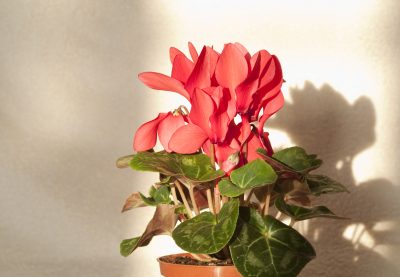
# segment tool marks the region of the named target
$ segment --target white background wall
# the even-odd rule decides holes
[[[316,220],[297,226],[316,246],[318,258],[308,265],[302,276],[400,276],[399,219],[399,127],[400,17],[400,1],[382,0],[237,1],[227,0],[121,1],[5,1],[0,2],[0,276],[159,276],[155,258],[160,255],[179,251],[170,238],[156,238],[148,248],[139,249],[129,258],[119,257],[119,240],[140,234],[154,210],[146,208],[121,215],[119,211],[126,197],[133,191],[146,191],[156,175],[115,169],[114,164],[117,157],[130,153],[133,134],[139,124],[154,117],[159,112],[175,108],[182,99],[171,93],[151,91],[140,84],[136,77],[139,72],[150,70],[170,73],[168,47],[185,48],[189,39],[198,47],[204,44],[213,45],[220,50],[225,42],[240,41],[253,52],[264,48],[279,56],[284,70],[286,105],[277,118],[269,124],[274,146],[298,144],[312,152],[319,153],[326,163],[320,171],[330,174],[348,185],[352,194],[326,198],[330,207],[339,214],[351,217],[349,221]]]

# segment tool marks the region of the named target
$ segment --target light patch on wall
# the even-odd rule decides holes
[[[374,239],[370,232],[381,232],[387,231],[390,232],[395,227],[396,223],[388,221],[383,221],[377,223],[372,229],[371,231],[368,230],[365,225],[360,223],[358,224],[352,224],[348,226],[345,230],[342,237],[350,241],[351,241],[354,246],[355,250],[359,250],[360,247],[365,247],[384,257],[390,257],[393,250],[393,245],[382,244],[378,244]],[[358,261],[358,256],[354,256],[354,261]]]
[[[376,153],[371,149],[366,149],[368,150],[364,151],[355,157],[352,164],[353,173],[355,178],[358,182],[355,184],[356,186],[365,181],[370,180],[374,178],[374,176],[384,176],[385,172],[385,170],[380,170],[380,168],[376,166],[376,163],[372,162],[370,162],[376,160]]]
[[[348,240],[352,242],[353,245],[357,248],[361,245],[368,248],[372,249],[375,245],[375,242],[373,238],[369,233],[364,224],[352,224],[347,227],[346,228],[343,234],[343,237]]]
[[[269,139],[275,150],[291,146],[293,146],[293,142],[291,141],[289,136],[285,132],[274,129],[267,129],[269,128],[265,129],[268,130],[269,134]]]

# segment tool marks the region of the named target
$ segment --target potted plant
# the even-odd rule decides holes
[[[176,110],[159,114],[156,118],[140,126],[135,135],[133,148],[137,153],[118,159],[117,166],[159,173],[159,182],[151,186],[147,195],[137,192],[128,197],[122,211],[145,206],[155,206],[155,214],[142,235],[121,241],[120,249],[122,256],[128,256],[139,247],[147,246],[155,235],[170,234],[177,245],[188,253],[159,258],[161,274],[167,277],[182,276],[296,276],[316,254],[311,244],[293,226],[296,222],[317,217],[340,218],[325,206],[313,206],[311,200],[321,194],[343,192],[347,191],[345,187],[327,176],[309,173],[321,165],[322,161],[298,146],[274,151],[264,128],[265,122],[283,106],[284,100],[281,90],[283,80],[281,67],[277,57],[263,50],[252,55],[239,43],[227,43],[221,53],[205,45],[199,55],[193,45],[189,43],[190,59],[177,48],[169,49],[172,68],[171,76],[153,72],[139,73],[139,78],[144,84],[153,89],[177,92],[191,103],[190,109],[180,105]],[[163,147],[163,151],[153,151],[157,138]]]

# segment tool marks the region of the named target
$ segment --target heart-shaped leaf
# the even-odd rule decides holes
[[[134,155],[130,163],[131,167],[136,170],[158,172],[166,176],[173,176],[177,178],[183,178],[193,183],[200,182],[209,182],[225,175],[224,170],[216,170],[214,169],[210,159],[207,155],[201,153],[188,155],[172,153],[167,153],[165,150],[160,152],[140,152]]]
[[[339,219],[347,219],[336,215],[330,210],[324,206],[316,206],[311,208],[307,208],[299,206],[286,204],[283,198],[284,197],[280,197],[275,200],[275,205],[278,210],[294,219],[296,221],[300,221],[309,219],[317,217],[321,217]]]
[[[178,154],[173,154],[178,161],[179,166],[181,171],[181,175],[193,181],[206,182],[212,181],[225,175],[225,172],[222,170],[215,170],[212,164],[210,159],[207,155],[203,154],[184,155]]]
[[[231,199],[228,203],[224,204],[219,214],[215,215],[209,212],[204,212],[191,219],[187,220],[182,223],[173,231],[172,235],[177,245],[184,250],[192,253],[205,254],[211,254],[219,252],[229,241],[234,233],[239,212],[239,199]]]
[[[236,186],[227,178],[224,178],[219,181],[218,186],[221,195],[231,197],[236,197],[243,194],[246,190],[247,189],[243,189]]]
[[[121,255],[126,257],[132,253],[136,248],[148,245],[154,236],[163,234],[170,235],[175,226],[177,221],[177,217],[175,214],[175,207],[172,205],[167,205],[163,204],[158,206],[152,219],[147,226],[147,227],[142,236],[123,240],[120,245],[120,251]]]
[[[296,171],[302,173],[306,173],[312,170],[318,168],[322,164],[322,160],[316,158],[316,155],[308,155],[305,150],[299,147],[291,147],[279,151],[273,154],[273,158],[283,163],[292,168]]]
[[[145,202],[142,199],[139,192],[134,192],[136,193],[131,194],[126,200],[124,205],[122,209],[122,212],[125,212],[134,208],[143,207],[147,206]]]
[[[345,192],[349,192],[345,186],[334,180],[329,177],[322,175],[315,175],[307,174],[306,179],[307,183],[311,191],[314,195],[318,196],[322,194],[334,193]]]
[[[241,208],[238,224],[238,232],[230,246],[230,250],[234,264],[241,274],[246,277],[274,276],[285,277],[291,277],[296,276],[309,261],[315,257],[315,251],[311,245],[302,235],[292,228],[270,216],[262,217],[255,209],[249,208]]]
[[[262,186],[269,184],[273,184],[277,179],[277,175],[270,165],[261,159],[257,159],[239,168],[232,171],[230,177],[233,184],[242,189],[249,189]]]

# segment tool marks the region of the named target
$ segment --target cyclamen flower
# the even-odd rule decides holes
[[[159,138],[160,142],[166,151],[172,152],[168,146],[170,139],[173,133],[180,127],[184,125],[185,121],[184,116],[176,111],[174,113],[170,112],[166,113],[161,113],[154,119],[150,121],[145,123],[139,127],[135,135],[134,142],[134,149],[137,151],[145,151],[151,149],[155,146],[157,139],[157,133]]]
[[[170,57],[172,65],[171,76],[153,72],[146,72],[139,74],[139,79],[150,88],[176,92],[188,99],[192,106],[189,114],[183,115],[161,114],[155,119],[142,125],[138,130],[135,137],[134,147],[136,151],[142,151],[150,149],[155,145],[157,133],[165,150],[184,154],[193,153],[201,149],[209,155],[214,155],[217,162],[228,171],[237,161],[231,163],[233,153],[238,153],[239,159],[254,160],[257,156],[255,150],[260,147],[267,149],[272,155],[272,151],[268,138],[268,133],[264,133],[263,129],[265,121],[282,107],[284,100],[280,90],[283,82],[282,72],[278,59],[263,49],[252,56],[241,44],[226,44],[221,54],[210,47],[204,46],[199,56],[193,45],[189,42],[189,50],[192,61],[176,48],[170,48]],[[241,122],[237,125],[233,119],[240,114]],[[211,145],[214,152],[210,153]]]

